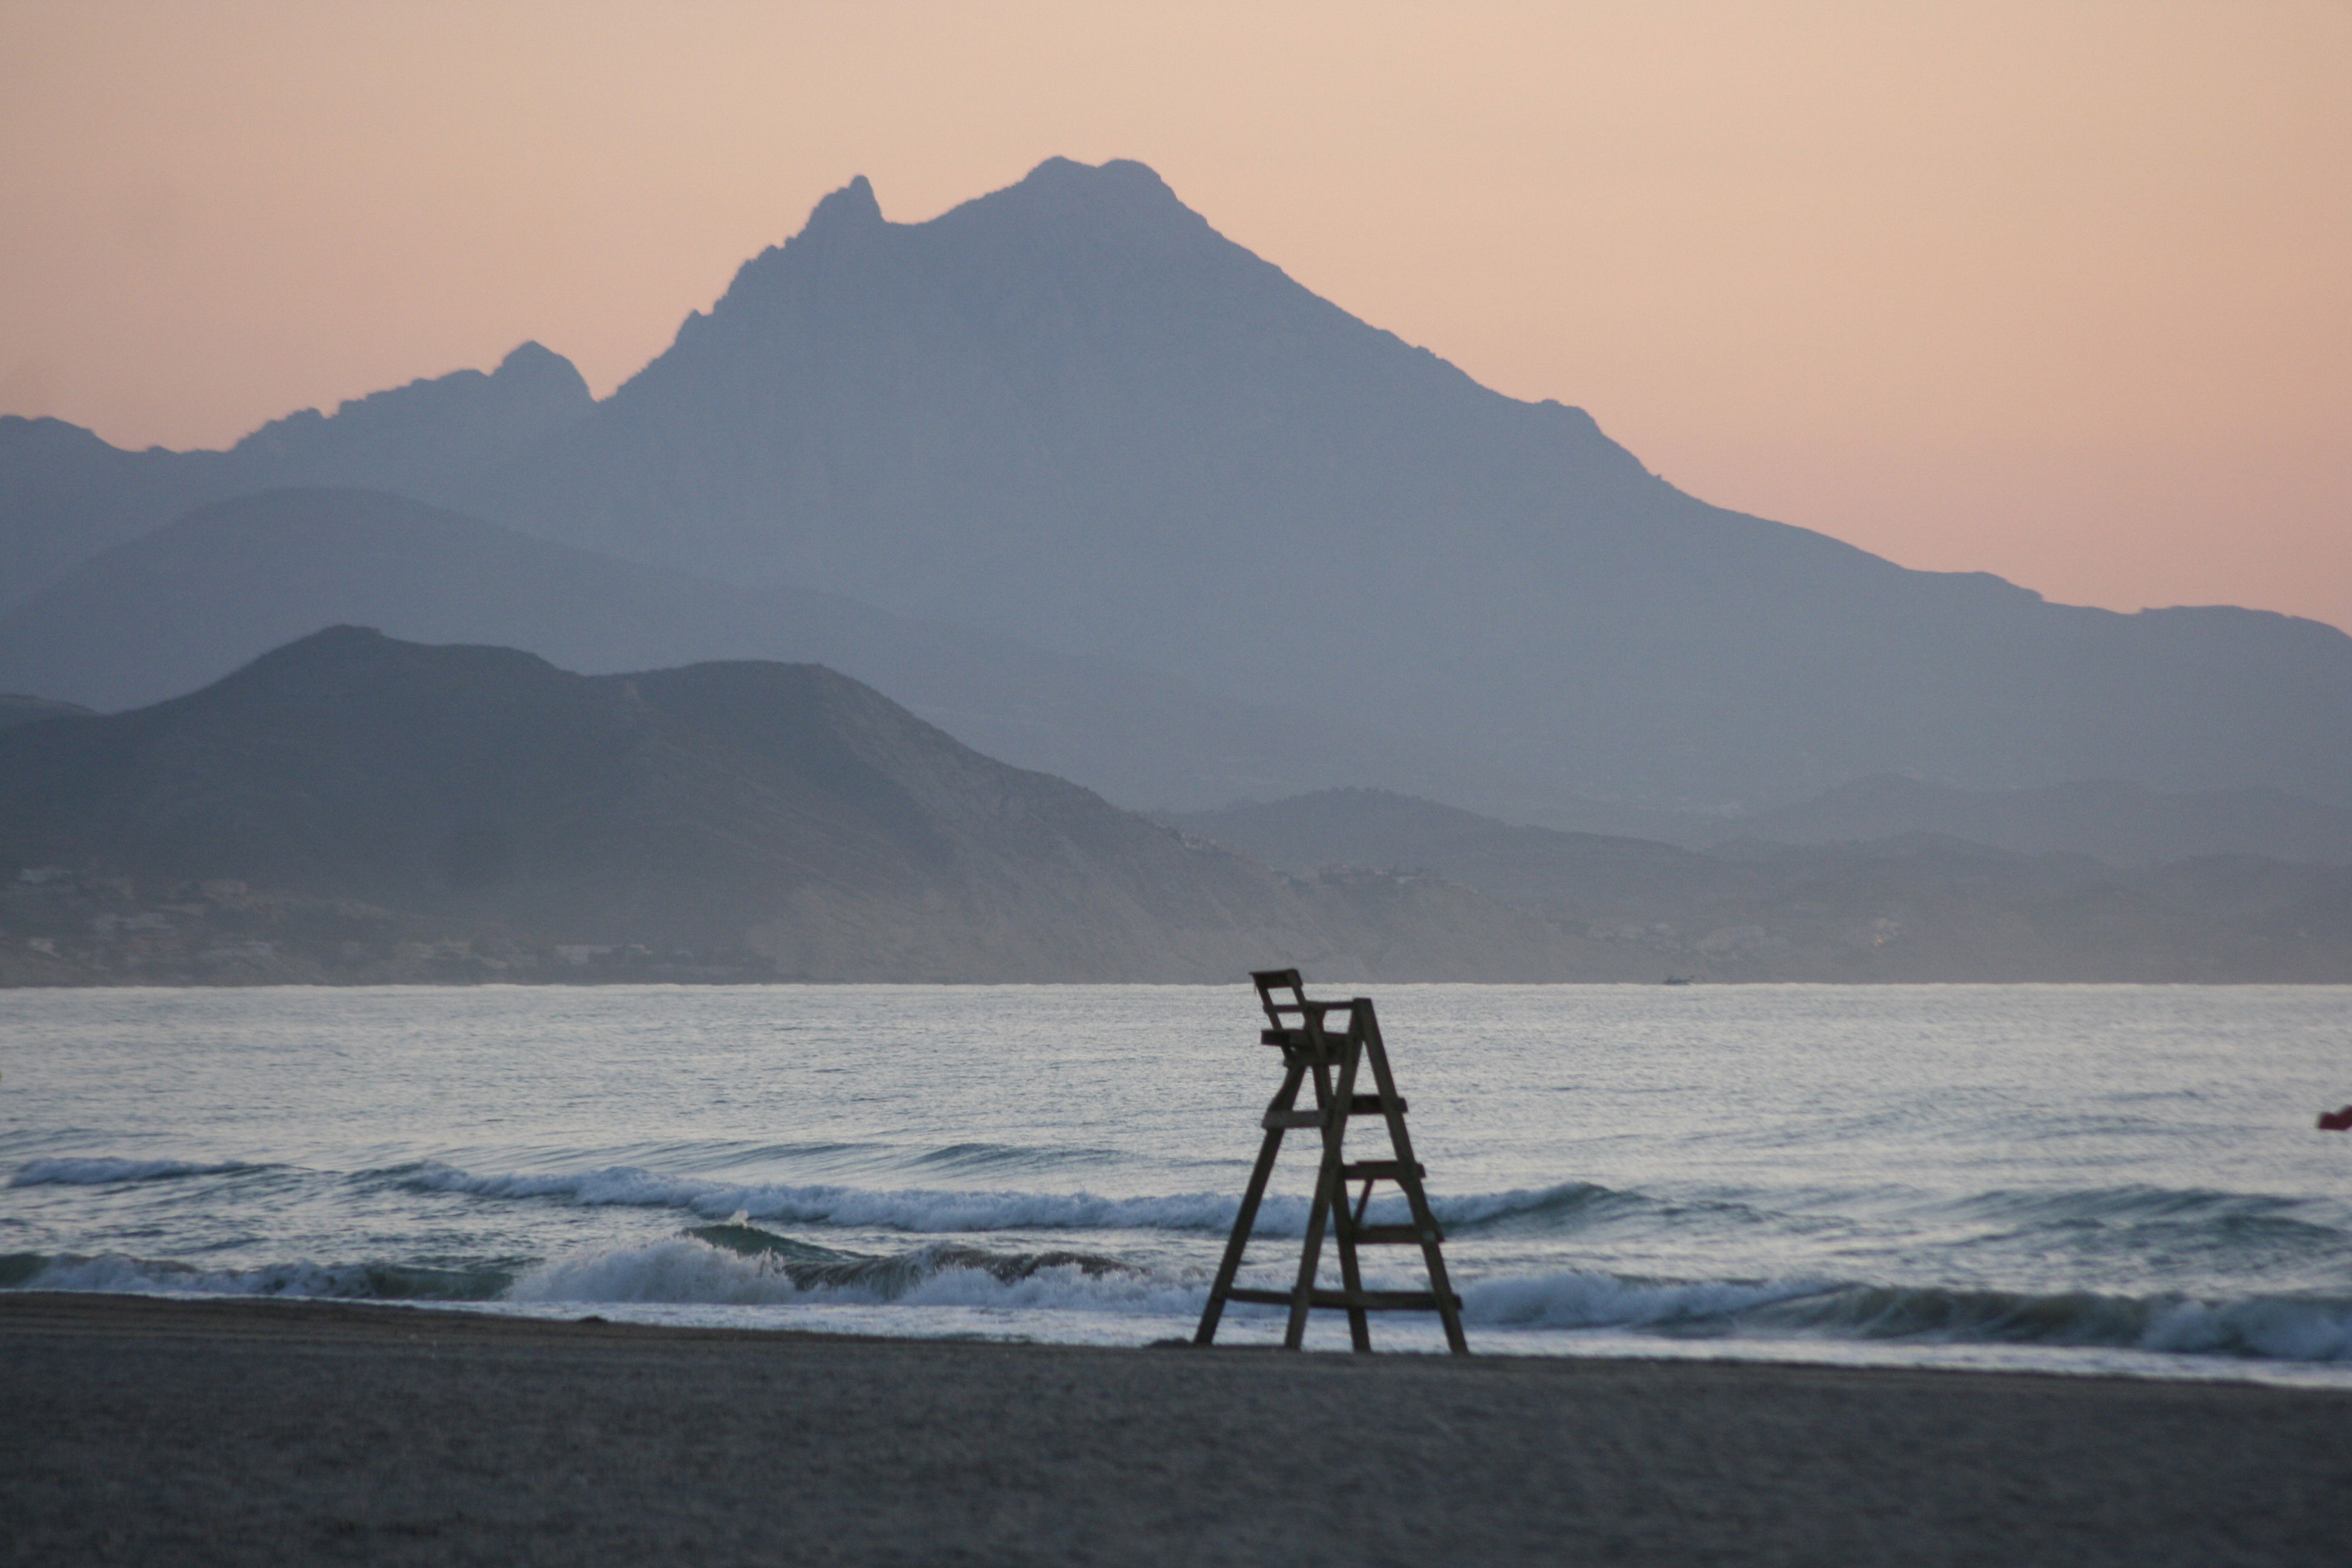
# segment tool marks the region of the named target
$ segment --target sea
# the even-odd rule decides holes
[[[416,1310],[1127,1346],[1192,1337],[1281,1074],[1248,986],[620,986],[22,990],[0,994],[0,1289],[386,1301]],[[2352,1135],[2317,1130],[2316,1114],[2352,1100],[2352,987],[1452,985],[1370,986],[1378,1008],[1475,1353],[1707,1358],[2352,1385]],[[1294,1278],[1318,1154],[1314,1133],[1291,1133],[1247,1256],[1244,1282],[1285,1289]],[[1378,1350],[1442,1351],[1433,1314],[1375,1315]],[[1218,1343],[1278,1343],[1279,1310],[1233,1306]],[[1417,1250],[1366,1249],[1370,1286],[1420,1288]],[[1317,1311],[1308,1347],[1345,1350],[1344,1315]],[[1357,1120],[1348,1146],[1361,1158],[1387,1153],[1379,1119]],[[1404,1217],[1389,1187],[1370,1217]]]

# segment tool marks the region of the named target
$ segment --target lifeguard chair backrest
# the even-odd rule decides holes
[[[1252,973],[1252,979],[1257,990],[1270,1026],[1276,1030],[1303,1026],[1305,1010],[1301,972],[1294,968]]]
[[[1286,1051],[1303,1047],[1318,1054],[1328,1050],[1353,1030],[1355,1002],[1310,1002],[1303,995],[1303,980],[1297,969],[1252,972],[1270,1026],[1261,1033],[1261,1043],[1281,1047]]]

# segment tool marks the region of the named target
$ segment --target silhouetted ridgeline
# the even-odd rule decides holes
[[[14,694],[0,694],[0,731],[44,719],[89,713],[90,710],[74,703]]]
[[[535,343],[524,343],[491,374],[467,370],[345,402],[332,417],[307,409],[263,426],[228,452],[121,451],[87,431],[58,420],[0,417],[0,609],[19,603],[100,552],[146,533],[205,501],[268,488],[326,483],[425,490],[435,481],[509,457],[519,447],[584,416],[593,404],[571,363]]]
[[[1776,809],[1873,774],[1906,774],[1970,791],[2015,791],[2103,778],[2169,793],[2261,788],[2343,805],[2352,786],[2352,638],[2319,624],[2222,606],[2115,614],[2055,605],[1988,575],[1913,573],[1817,534],[1706,506],[1654,477],[1578,409],[1510,400],[1317,297],[1215,232],[1141,164],[1052,161],[1018,184],[917,226],[887,223],[863,180],[825,199],[796,238],[748,262],[710,313],[689,316],[672,347],[604,402],[589,405],[566,364],[530,347],[486,377],[466,372],[275,426],[228,453],[121,453],[55,422],[0,421],[0,607],[24,604],[101,551],[146,534],[199,502],[286,484],[384,487],[557,542],[744,591],[791,584],[847,598],[917,627],[891,656],[910,668],[941,663],[943,624],[1027,645],[1019,656],[1111,661],[1197,693],[1124,738],[1070,728],[1071,701],[1040,703],[1024,757],[1065,756],[1131,805],[1203,808],[1244,773],[1284,791],[1357,782],[1554,826],[1592,821],[1595,800],[1640,810]],[[1355,747],[1360,772],[1300,777],[1235,741],[1265,710],[1304,707]],[[999,692],[983,703],[1009,737],[1018,702]],[[631,661],[592,646],[572,661],[610,669]],[[466,633],[509,644],[526,639],[517,625]],[[666,648],[665,660],[743,650]]]

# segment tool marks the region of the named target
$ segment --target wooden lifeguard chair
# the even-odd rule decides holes
[[[1286,1077],[1260,1121],[1265,1133],[1194,1340],[1211,1345],[1226,1302],[1241,1301],[1289,1307],[1285,1348],[1300,1349],[1309,1312],[1317,1307],[1347,1310],[1354,1350],[1371,1351],[1368,1315],[1371,1310],[1433,1310],[1439,1314],[1452,1352],[1469,1353],[1460,1320],[1461,1300],[1450,1289],[1441,1248],[1442,1234],[1431,1210],[1404,1121],[1406,1100],[1398,1093],[1370,999],[1321,1002],[1305,999],[1300,973],[1295,969],[1252,973],[1269,1023],[1260,1040],[1281,1050]],[[1296,1281],[1290,1290],[1243,1289],[1234,1283],[1286,1131],[1311,1128],[1322,1133],[1321,1160]],[[1357,1249],[1380,1245],[1413,1245],[1421,1247],[1430,1289],[1417,1291],[1364,1289]],[[1381,1116],[1390,1137],[1391,1158],[1349,1161],[1342,1149],[1351,1118]],[[1411,1217],[1406,1225],[1367,1225],[1365,1219],[1373,1187],[1383,1179],[1394,1183],[1406,1197]],[[1341,1288],[1334,1290],[1317,1284],[1327,1226],[1339,1255]],[[1312,1082],[1314,1110],[1297,1108],[1301,1087]],[[1369,1063],[1374,1092],[1357,1092],[1360,1071]],[[1364,1184],[1350,1205],[1349,1183]]]

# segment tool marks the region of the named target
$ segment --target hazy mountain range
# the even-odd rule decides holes
[[[591,404],[567,364],[531,345],[488,376],[467,372],[272,425],[227,453],[121,453],[55,422],[0,421],[0,535],[15,603],[204,500],[284,484],[383,487],[552,541],[740,588],[796,587],[841,595],[905,620],[983,631],[1043,651],[1139,667],[1246,710],[1300,708],[1370,738],[1385,766],[1352,782],[1432,794],[1525,820],[1564,822],[1597,800],[1649,808],[1773,808],[1876,773],[1993,790],[2108,778],[2169,792],[2260,787],[2340,804],[2352,787],[2352,638],[2319,624],[2222,606],[2119,614],[2053,605],[1990,576],[1912,573],[1820,535],[1707,506],[1656,479],[1577,409],[1507,399],[1322,300],[1216,233],[1141,164],[1055,162],[924,225],[887,224],[863,180],[825,199],[794,239],[748,262],[720,301],[611,398]],[[1173,794],[1135,805],[1213,805]]]
[[[794,588],[745,589],[545,542],[379,490],[283,489],[217,502],[93,558],[0,618],[0,684],[104,710],[142,706],[215,681],[272,648],[323,626],[362,623],[418,642],[509,644],[585,673],[638,669],[723,657],[823,663],[891,693],[917,713],[991,755],[1077,780],[1122,801],[1192,805],[1273,798],[1384,776],[1439,795],[1462,775],[1381,733],[1308,712],[1244,704],[1124,660],[1053,654],[1008,637],[890,615],[837,595]],[[2107,780],[1990,793],[1879,774],[1774,810],[1729,817],[1587,803],[1554,815],[1586,829],[1700,847],[1741,839],[1821,844],[1924,831],[2028,853],[2074,849],[2125,866],[2233,851],[2293,861],[2352,864],[2352,811],[2255,787],[2175,795]],[[47,710],[33,699],[13,699],[0,718]]]
[[[2223,606],[2116,613],[2056,605],[1988,575],[1913,573],[1815,533],[1707,506],[1657,479],[1577,408],[1508,399],[1321,299],[1217,234],[1141,164],[1055,162],[926,224],[888,224],[863,179],[825,199],[793,239],[752,259],[664,353],[601,403],[561,355],[526,343],[489,374],[464,371],[272,422],[226,452],[123,451],[60,421],[0,418],[0,729],[94,734],[70,705],[152,715],[327,626],[365,624],[402,639],[520,649],[586,679],[725,660],[827,665],[1011,770],[1042,770],[1289,868],[1355,865],[1400,912],[1387,948],[1292,889],[1232,921],[1381,973],[1628,975],[1703,959],[1708,973],[1958,977],[2305,973],[2296,943],[2328,940],[2330,880],[2276,868],[2352,862],[2352,637],[2317,623]],[[959,945],[895,904],[872,860],[898,975],[1174,975],[1239,953],[1149,926],[1097,951],[1071,934]],[[404,920],[486,920],[516,941],[555,941],[520,900],[470,914],[404,883],[373,894],[310,879],[287,897],[373,899]],[[694,929],[638,916],[628,942],[757,953],[750,904]],[[2113,893],[2130,918],[2019,914]],[[153,784],[224,798],[262,777]],[[1454,900],[1455,936],[1423,921],[1428,899]],[[807,973],[874,974],[834,951]],[[1027,922],[1096,895],[1021,903]],[[1465,931],[1495,943],[1486,967],[1463,956]],[[486,681],[522,665],[464,664]]]
[[[885,223],[862,181],[825,200],[794,240],[748,263],[711,312],[593,413],[467,496],[488,514],[570,542],[733,578],[789,577],[893,608],[1147,663],[1240,698],[1301,704],[1480,758],[1495,801],[1580,795],[1672,803],[1773,805],[1880,771],[1992,788],[2110,776],[2171,790],[2259,784],[2340,800],[2352,763],[2352,638],[2317,624],[2224,608],[2119,615],[2053,605],[1991,577],[1910,573],[1821,535],[1705,506],[1655,478],[1576,408],[1512,401],[1329,304],[1216,233],[1142,165],[1054,163],[1015,185],[918,226]]]

